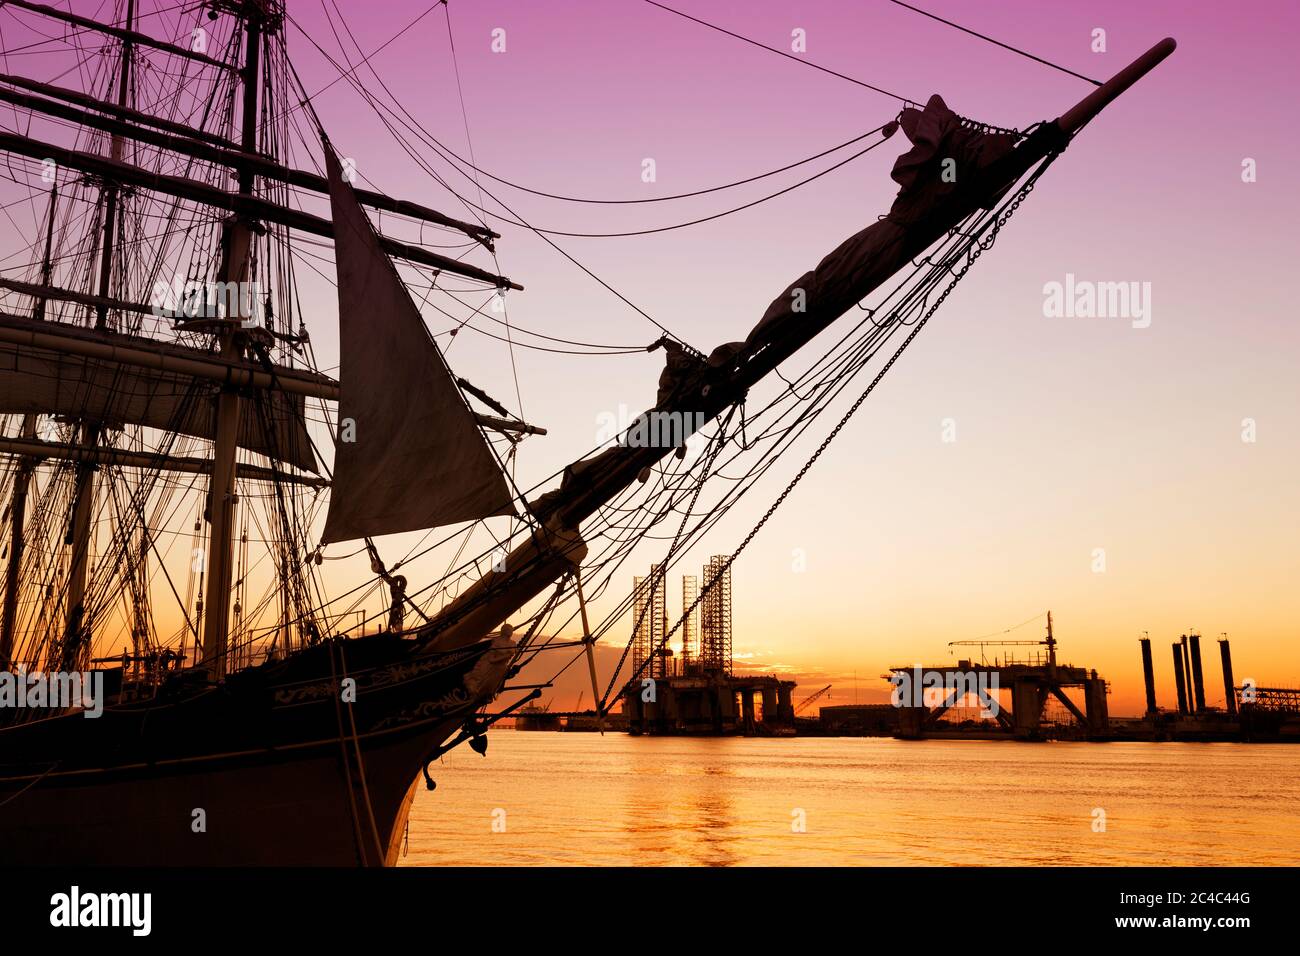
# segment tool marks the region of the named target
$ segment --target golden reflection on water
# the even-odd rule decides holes
[[[462,746],[430,769],[439,789],[419,792],[411,813],[408,865],[1294,865],[1300,862],[1300,745],[1069,743],[1028,744],[972,741],[898,741],[887,738],[658,738],[504,730],[492,733],[486,759]]]

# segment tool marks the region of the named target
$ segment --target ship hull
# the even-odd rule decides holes
[[[9,863],[63,865],[393,865],[399,856],[407,818],[426,760],[496,692],[512,657],[512,644],[485,642],[449,653],[432,654],[404,641],[370,650],[370,665],[346,672],[355,683],[355,701],[340,701],[341,674],[334,657],[335,673],[319,680],[303,679],[302,670],[228,692],[211,692],[167,704],[109,707],[100,719],[69,715],[0,730],[0,860]]]
[[[411,799],[420,784],[421,760],[458,725],[444,720],[400,734],[360,740],[366,786],[361,785],[357,764],[351,741],[325,740],[287,752],[269,751],[197,758],[171,764],[47,777],[17,799],[26,804],[12,814],[14,826],[3,827],[3,857],[11,863],[102,865],[304,865],[343,866],[393,864],[397,859]],[[9,799],[16,787],[0,788],[0,800]]]

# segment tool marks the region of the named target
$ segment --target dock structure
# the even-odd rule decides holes
[[[714,671],[656,679],[650,684],[631,684],[624,695],[624,711],[630,734],[685,735],[789,736],[794,734],[795,724],[792,693],[796,683],[768,675],[738,676]]]

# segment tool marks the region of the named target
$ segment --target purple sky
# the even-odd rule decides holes
[[[1300,679],[1295,636],[1297,410],[1295,309],[1282,284],[1295,258],[1294,6],[1255,4],[1249,17],[1215,7],[1168,3],[931,3],[927,9],[1090,76],[1106,78],[1164,35],[1177,37],[1179,50],[1072,143],[1002,238],[736,569],[737,644],[757,662],[838,675],[943,655],[945,641],[995,631],[1052,605],[1067,655],[1118,679],[1119,705],[1137,706],[1137,633],[1171,639],[1190,626],[1235,635],[1240,666],[1271,682]],[[538,190],[600,199],[666,195],[742,178],[805,157],[892,118],[899,102],[747,45],[637,1],[453,4],[452,21],[475,157],[482,169]],[[902,137],[825,178],[757,208],[691,229],[640,238],[556,240],[663,324],[703,349],[743,336],[774,295],[837,243],[887,209],[894,191],[887,168],[905,147]],[[807,59],[917,100],[938,92],[963,116],[1015,127],[1058,115],[1090,89],[1085,83],[885,2],[681,2],[679,9],[785,50],[796,27],[807,31]],[[525,414],[553,431],[521,453],[527,469],[540,476],[590,445],[594,416],[625,403],[635,412],[650,401],[659,361],[651,356],[595,359],[519,353],[518,371]],[[656,337],[652,326],[524,230],[502,226],[501,268],[528,288],[510,299],[511,320],[556,336],[639,345]],[[450,148],[466,142],[441,9],[387,48],[376,65],[395,95]],[[731,192],[658,206],[592,207],[553,202],[484,183],[533,224],[568,231],[615,231],[660,226],[730,208],[795,181],[802,170]],[[336,143],[384,188],[468,217],[468,212],[379,136],[358,97],[339,83],[318,104]],[[1151,282],[1151,327],[1137,330],[1125,319],[1044,318],[1043,285],[1069,273],[1088,280]],[[372,50],[425,8],[423,4],[342,4],[363,49]],[[478,340],[451,349],[454,365],[503,394],[512,394],[506,346]],[[699,555],[730,550],[758,515],[757,503],[726,520]],[[318,11],[309,7],[296,18],[326,49],[337,49]],[[300,54],[304,76],[332,77],[310,48]],[[1257,419],[1258,442],[1242,443],[1241,420]],[[807,553],[809,573],[790,572],[793,549]],[[955,419],[958,441],[940,442],[942,419]],[[1258,182],[1242,183],[1241,162],[1256,159]],[[640,182],[644,158],[656,160],[657,183]],[[1093,548],[1106,548],[1107,572],[1092,572]],[[491,52],[492,29],[506,30],[506,53]],[[1091,52],[1093,29],[1106,30],[1107,52]]]

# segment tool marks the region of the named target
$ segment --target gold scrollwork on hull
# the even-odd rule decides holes
[[[383,718],[372,725],[370,731],[376,731],[431,718],[463,708],[471,703],[471,696],[464,688],[457,688],[435,700],[421,702],[413,707],[404,709],[395,714]]]
[[[470,648],[348,675],[358,681],[358,690],[383,688],[410,681],[426,674],[451,667],[482,652],[480,648]],[[292,687],[277,688],[274,693],[274,703],[281,706],[305,703],[333,697],[339,693],[339,684],[335,679],[330,679]]]

